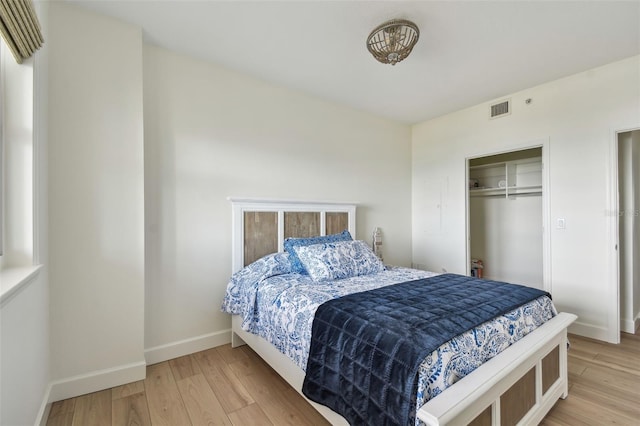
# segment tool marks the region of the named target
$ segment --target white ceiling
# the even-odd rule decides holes
[[[147,42],[198,57],[278,85],[298,90],[331,101],[407,123],[415,123],[493,99],[549,81],[635,55],[640,54],[640,1],[312,1],[262,1],[70,0],[80,6],[141,26]],[[366,50],[366,38],[373,28],[390,18],[405,18],[413,21],[420,27],[420,38],[411,56],[395,66],[378,63]]]

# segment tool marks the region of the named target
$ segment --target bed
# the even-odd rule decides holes
[[[304,386],[306,394],[316,399],[305,380],[305,368],[315,354],[319,344],[311,345],[314,313],[333,299],[347,300],[352,293],[369,294],[388,289],[388,284],[409,283],[412,289],[418,283],[467,278],[442,276],[431,272],[397,267],[365,266],[375,270],[326,277],[321,270],[319,279],[308,262],[314,262],[318,250],[355,247],[367,254],[362,242],[350,242],[351,234],[355,235],[355,204],[233,199],[233,275],[225,299],[224,310],[232,314],[232,346],[248,344],[301,394]],[[439,346],[421,361],[411,415],[409,424],[537,424],[558,400],[567,396],[566,329],[576,316],[557,312],[547,297],[537,297],[489,322],[480,324]],[[308,400],[331,424],[348,424],[344,417],[325,406]],[[289,237],[309,238],[317,235],[335,236],[336,241],[310,240],[301,246],[282,250]],[[291,266],[290,252],[303,256],[309,271],[303,274]],[[474,346],[474,359],[469,360],[458,355],[466,346]],[[286,305],[293,309],[284,314],[278,313]],[[479,343],[478,336],[492,336]],[[510,336],[505,330],[518,330]]]

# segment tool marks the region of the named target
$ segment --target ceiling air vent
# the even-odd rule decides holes
[[[490,106],[490,117],[491,119],[500,117],[511,114],[510,102],[511,104],[510,99],[506,99],[508,100],[501,101],[497,103]]]

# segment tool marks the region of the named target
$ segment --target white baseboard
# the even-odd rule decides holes
[[[58,401],[144,379],[146,375],[146,366],[152,364],[223,345],[231,342],[231,330],[229,329],[155,347],[145,350],[145,361],[125,365],[107,369],[52,382],[48,388],[35,425],[45,425],[51,402]]]
[[[568,332],[574,334],[581,336],[603,341],[608,341],[608,331],[606,328],[576,321],[568,328]]]
[[[146,364],[143,360],[139,362],[133,363],[102,370],[95,371],[87,374],[80,375],[57,381],[53,381],[50,386],[48,402],[53,402],[106,389],[144,379],[146,376]]]
[[[637,317],[634,322],[634,320],[625,320],[621,319],[620,322],[620,329],[622,332],[634,334],[637,328],[639,321]]]
[[[33,426],[46,426],[46,425],[52,405],[49,401],[52,386],[53,385],[49,384],[46,390],[39,410],[35,421]]]
[[[230,329],[203,335],[175,342],[146,349],[145,352],[145,357],[147,365],[154,364],[208,349],[226,344],[231,342],[231,330]]]

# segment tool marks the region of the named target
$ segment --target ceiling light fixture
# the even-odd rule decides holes
[[[419,37],[419,30],[416,24],[410,21],[401,19],[387,21],[375,28],[370,34],[367,39],[367,47],[370,53],[380,62],[393,65],[405,59],[411,52]]]

